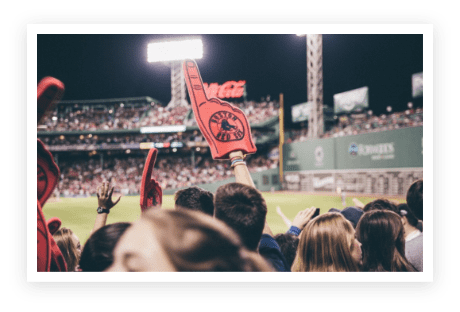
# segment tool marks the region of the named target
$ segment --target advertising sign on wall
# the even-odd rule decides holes
[[[368,86],[348,91],[336,94],[333,96],[334,104],[334,113],[347,113],[355,111],[360,109],[369,108],[369,91]]]

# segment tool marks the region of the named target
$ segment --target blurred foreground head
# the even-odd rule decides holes
[[[271,271],[270,267],[259,255],[244,248],[238,236],[225,224],[202,213],[183,209],[179,210],[151,209],[143,213],[140,220],[133,224],[120,239],[114,251],[114,264],[106,271],[115,272],[170,272],[179,271],[186,272],[197,271],[201,272],[210,271]]]
[[[291,269],[294,272],[348,272],[359,271],[359,265],[361,258],[361,254],[360,243],[355,240],[355,231],[352,225],[342,214],[335,212],[329,212],[312,219],[301,233],[296,257]]]

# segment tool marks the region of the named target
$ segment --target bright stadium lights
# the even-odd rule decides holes
[[[148,44],[148,62],[157,62],[174,61],[188,59],[188,58],[195,59],[201,59],[203,56],[203,45],[201,39],[191,39],[189,40],[158,42]]]
[[[390,113],[392,111],[392,107],[391,106],[387,106],[386,110],[388,110],[386,111]]]
[[[408,102],[408,106],[407,104],[408,108],[412,108],[413,107],[413,103],[412,102]]]

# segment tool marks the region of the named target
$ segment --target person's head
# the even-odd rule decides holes
[[[174,196],[176,209],[188,209],[202,212],[211,216],[213,216],[214,212],[214,202],[213,204],[214,195],[210,192],[198,187],[195,186],[177,191]]]
[[[398,208],[398,213],[401,217],[403,225],[405,229],[410,228],[416,228],[418,224],[419,221],[415,216],[410,208],[407,204],[400,204],[396,207]]]
[[[183,209],[178,210],[152,209],[146,211],[142,214],[141,219],[128,228],[117,244],[114,251],[114,262],[106,271],[112,272],[161,271],[171,272],[212,271],[271,271],[269,264],[259,255],[244,248],[238,235],[223,223],[202,213]]]
[[[356,228],[356,226],[363,213],[364,213],[363,210],[355,207],[347,207],[342,210],[336,209],[337,208],[332,208],[328,211],[331,212],[337,212],[342,214],[347,220],[351,222],[353,228]]]
[[[267,208],[266,203],[260,192],[255,188],[239,183],[228,183],[218,188],[215,195],[215,200],[214,204],[215,208],[214,216],[228,225],[240,236],[243,243],[248,249],[255,251],[258,247],[261,238],[267,212]]]
[[[406,200],[407,204],[417,218],[418,219],[423,221],[423,179],[415,181],[408,190],[406,197]]]
[[[76,271],[80,257],[81,253],[81,245],[79,240],[77,236],[68,228],[62,227],[54,233],[53,237],[63,256],[67,266],[67,271],[70,272]]]
[[[364,212],[368,212],[374,210],[387,210],[392,211],[396,213],[398,212],[396,205],[388,200],[384,199],[377,199],[365,205],[363,209]]]
[[[274,237],[280,247],[281,251],[284,256],[289,267],[291,267],[295,258],[298,245],[300,239],[296,236],[288,233],[280,233],[282,234],[278,234]]]
[[[80,268],[83,272],[101,272],[108,268],[113,262],[113,252],[116,244],[125,231],[132,223],[120,222],[107,225],[94,232],[86,242],[81,255],[79,264]]]
[[[312,219],[301,233],[296,257],[292,266],[292,272],[348,272],[359,271],[359,266],[361,258],[361,251],[360,244],[355,238],[355,231],[350,223],[342,214],[334,212],[329,212]]]
[[[414,271],[412,266],[405,257],[405,244],[403,224],[399,215],[389,210],[374,210],[366,213],[361,217],[356,230],[358,240],[362,243],[363,261],[363,270],[368,271],[375,271],[379,272],[388,271],[392,272],[401,271]]]

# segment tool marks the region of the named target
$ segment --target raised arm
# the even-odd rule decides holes
[[[112,185],[111,189],[109,182],[103,182],[102,185],[97,188],[98,206],[97,210],[97,214],[95,224],[91,232],[92,234],[99,229],[106,225],[107,219],[110,209],[114,207],[121,199],[121,194],[115,202],[112,201],[112,196],[114,188]]]

